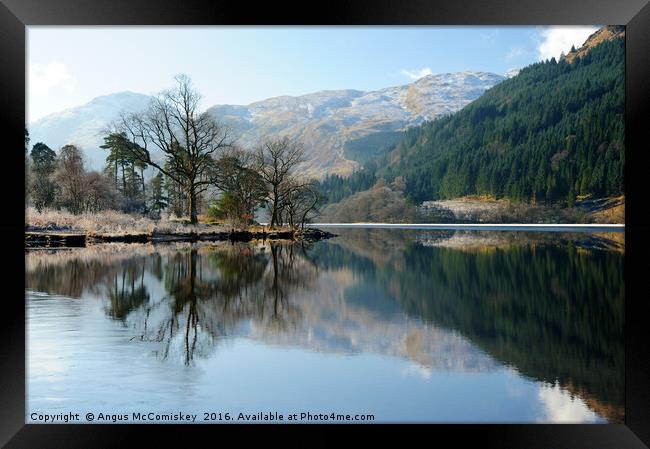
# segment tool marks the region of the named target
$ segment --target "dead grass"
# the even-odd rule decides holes
[[[86,213],[78,215],[74,215],[66,211],[47,209],[40,213],[33,206],[26,209],[26,231],[74,232],[99,235],[161,234],[168,234],[173,235],[193,233],[200,234],[246,230],[252,232],[269,231],[268,226],[252,225],[244,227],[230,223],[221,223],[209,220],[207,216],[199,216],[199,224],[191,225],[187,219],[163,218],[156,220],[138,215],[133,215],[111,210],[104,211],[97,213]],[[283,227],[275,229],[275,231],[285,231],[290,228]]]
[[[589,215],[594,222],[599,223],[625,223],[625,196],[620,196],[609,199],[603,206],[597,210],[591,211]]]
[[[74,215],[66,211],[48,209],[40,213],[35,208],[29,207],[26,211],[26,227],[31,230],[38,231],[59,231],[82,232],[92,234],[102,234],[121,235],[146,233],[150,234],[156,233],[180,234],[193,232],[197,233],[221,231],[232,228],[224,224],[210,224],[200,223],[196,225],[191,225],[182,220],[164,218],[159,220],[154,220],[143,216],[133,215],[111,210],[97,213],[86,213],[78,215]]]
[[[625,223],[625,205],[623,204],[621,205],[615,206],[609,209],[601,211],[591,214],[591,216],[596,223]]]

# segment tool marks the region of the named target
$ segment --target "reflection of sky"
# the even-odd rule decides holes
[[[482,365],[480,370],[459,370],[453,366],[432,368],[397,354],[316,352],[306,346],[270,345],[243,335],[218,341],[212,351],[202,351],[192,367],[161,360],[155,353],[159,348],[155,342],[133,340],[135,321],[128,320],[125,325],[106,319],[104,302],[89,298],[78,300],[56,297],[35,300],[30,296],[28,303],[28,410],[53,413],[70,411],[123,413],[143,410],[196,412],[213,411],[255,413],[261,411],[335,413],[373,413],[379,421],[474,422],[592,422],[598,419],[581,400],[573,398],[558,386],[546,385],[523,378],[515,370],[493,363]],[[181,357],[182,348],[175,341],[171,348]],[[467,341],[458,347],[469,351],[476,350]],[[200,341],[201,347],[208,347],[210,342]]]

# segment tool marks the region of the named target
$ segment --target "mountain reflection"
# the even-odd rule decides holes
[[[33,251],[27,257],[27,289],[79,298],[96,296],[104,299],[107,317],[133,329],[133,341],[150,342],[159,357],[190,365],[198,357],[209,357],[219,344],[239,335],[273,344],[305,347],[315,351],[343,353],[367,352],[409,358],[422,368],[423,376],[428,370],[485,371],[504,363],[529,378],[560,386],[583,399],[590,408],[612,421],[622,421],[624,383],[623,308],[624,294],[622,242],[593,236],[543,235],[530,236],[520,233],[403,232],[392,230],[360,230],[343,233],[342,237],[312,245],[284,243],[193,245],[188,244],[115,246],[105,245],[72,251]]]

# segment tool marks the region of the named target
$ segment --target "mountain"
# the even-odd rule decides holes
[[[391,181],[399,175],[406,179],[406,196],[416,202],[478,194],[529,201],[566,202],[571,206],[578,195],[613,196],[624,194],[624,113],[625,45],[622,32],[616,27],[606,27],[588,38],[584,45],[558,61],[554,59],[533,64],[493,88],[454,115],[425,123],[407,130],[392,151],[381,161],[375,174]]]
[[[507,78],[501,75],[481,72],[461,72],[425,76],[409,84],[367,92],[356,90],[321,91],[301,96],[280,96],[245,105],[216,105],[207,109],[211,114],[231,127],[239,145],[252,148],[265,136],[286,136],[299,139],[304,143],[306,152],[306,173],[320,177],[327,173],[349,174],[367,159],[387,149],[398,140],[404,129],[457,111],[480,96],[488,89]],[[151,97],[129,92],[123,92],[97,98],[82,106],[50,115],[31,124],[29,132],[33,143],[41,141],[56,149],[67,143],[75,143],[84,149],[91,167],[97,169],[103,166],[106,153],[98,147],[103,143],[101,129],[119,114],[120,110],[135,111],[145,107]]]
[[[119,116],[120,111],[135,112],[145,109],[152,97],[132,92],[120,92],[94,98],[86,104],[49,115],[29,125],[30,141],[32,145],[38,142],[43,142],[53,149],[57,150],[62,146],[68,144],[75,144],[84,150],[88,167],[95,169],[101,169],[105,163],[106,152],[98,147],[103,144],[103,128]]]
[[[397,140],[404,129],[438,117],[454,113],[483,94],[486,90],[504,80],[503,76],[491,73],[475,72],[462,72],[425,76],[410,84],[366,92],[355,90],[322,91],[297,97],[284,96],[253,103],[247,106],[214,106],[208,111],[234,129],[240,144],[246,147],[254,147],[263,136],[286,136],[300,139],[305,145],[308,173],[317,176],[334,173],[346,175],[355,170],[369,152],[380,151]]]

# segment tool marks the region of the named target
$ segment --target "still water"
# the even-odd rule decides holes
[[[196,422],[228,416],[236,423],[241,412],[245,421],[271,413],[282,414],[284,423],[294,412],[302,423],[319,416],[332,422],[331,414],[372,415],[372,422],[621,422],[624,417],[624,233],[592,234],[375,229],[337,229],[338,237],[314,243],[240,243],[137,245],[106,244],[81,249],[28,251],[26,258],[27,400],[26,421],[34,422],[32,413],[47,414],[86,413],[109,415],[107,422],[134,421],[134,412],[162,421],[165,414],[197,414]]]

